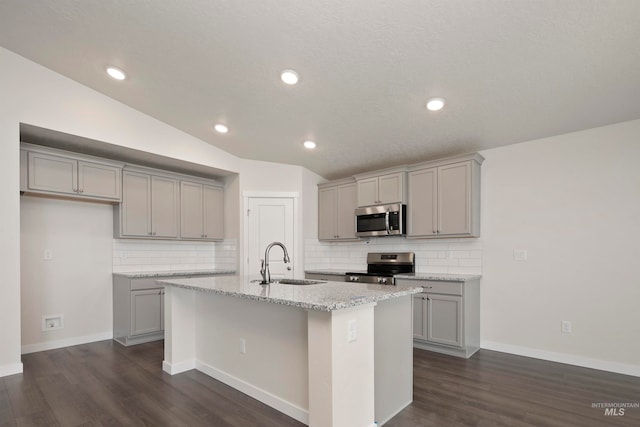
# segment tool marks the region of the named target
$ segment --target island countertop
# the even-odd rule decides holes
[[[333,311],[389,299],[397,298],[422,292],[422,287],[404,285],[396,286],[341,282],[328,282],[311,285],[290,285],[277,283],[261,286],[254,277],[234,275],[183,279],[164,279],[157,282],[163,285],[171,286],[205,292],[279,304],[319,311]]]

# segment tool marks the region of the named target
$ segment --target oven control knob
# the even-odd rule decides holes
[[[349,279],[349,281],[353,282],[357,282],[359,278],[356,276],[350,276]]]
[[[386,278],[381,277],[377,279],[378,284],[387,284],[387,278]]]

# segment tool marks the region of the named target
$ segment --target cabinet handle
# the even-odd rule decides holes
[[[156,234],[156,232],[153,232],[152,235],[155,236]]]
[[[152,233],[151,230],[150,232],[149,230],[148,235],[150,235],[151,237]]]
[[[83,193],[85,191],[83,189],[79,189],[79,193]]]
[[[205,238],[209,237],[205,234],[204,237]]]
[[[78,191],[78,189],[72,187],[72,191],[77,193]]]

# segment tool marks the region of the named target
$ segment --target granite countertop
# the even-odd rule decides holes
[[[194,276],[205,275],[231,275],[236,274],[236,270],[228,270],[218,269],[216,270],[207,270],[163,271],[128,272],[117,273],[113,273],[114,276],[121,276],[129,278],[143,278],[166,277]]]
[[[158,282],[166,286],[171,286],[247,299],[274,303],[307,309],[322,311],[332,311],[423,292],[420,286],[392,286],[329,281],[324,283],[312,285],[289,285],[274,283],[264,286],[252,281],[253,277],[235,275],[184,279],[165,279]]]
[[[479,279],[483,276],[479,275],[457,274],[435,273],[415,273],[411,274],[403,274],[395,275],[395,279],[421,280],[442,281],[465,282]]]

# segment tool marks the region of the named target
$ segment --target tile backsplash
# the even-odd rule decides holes
[[[305,239],[305,270],[324,270],[329,269],[352,270],[366,270],[366,257],[368,252],[414,252],[416,256],[416,273],[482,274],[482,247],[480,239],[462,239],[416,240],[397,237],[386,237],[354,242],[321,242],[316,239]]]
[[[148,271],[179,271],[192,270],[227,269],[237,270],[237,239],[226,239],[221,242],[197,242],[137,240],[114,239],[113,248],[113,273]]]

